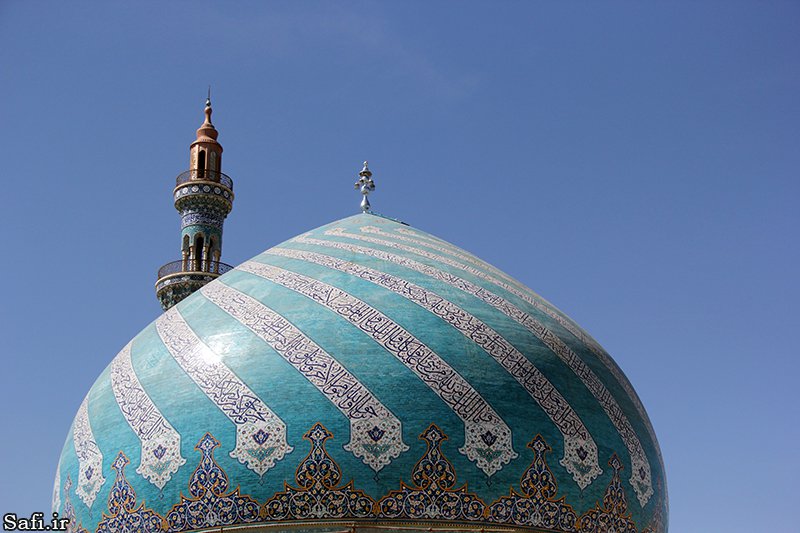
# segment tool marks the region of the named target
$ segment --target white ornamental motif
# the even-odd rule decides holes
[[[76,493],[88,507],[91,507],[100,489],[105,482],[105,478],[102,474],[102,466],[103,456],[98,447],[89,421],[88,410],[88,394],[80,406],[73,425],[73,440],[79,469]]]
[[[204,286],[200,291],[204,296],[247,328],[264,341],[313,385],[350,420],[351,440],[343,447],[377,472],[409,448],[403,441],[401,422],[360,381],[329,354],[283,317],[253,298],[219,282]]]
[[[268,406],[222,362],[219,356],[196,335],[180,314],[176,307],[172,307],[156,321],[156,329],[161,339],[174,359],[202,391],[236,426],[236,445],[230,456],[261,476],[293,449],[286,441],[286,424],[270,410]]]
[[[129,343],[113,360],[111,366],[111,385],[117,403],[126,421],[141,442],[141,463],[135,471],[161,490],[171,478],[171,477],[186,461],[180,454],[180,435],[164,417],[145,391],[134,371],[131,358],[131,344]]]
[[[518,455],[512,448],[511,430],[495,411],[473,387],[435,352],[412,334],[380,311],[370,306],[365,302],[335,287],[300,274],[262,263],[250,261],[241,265],[236,269],[257,275],[295,291],[330,309],[347,320],[374,340],[416,375],[463,421],[465,428],[465,444],[459,451],[470,459],[489,477]]]

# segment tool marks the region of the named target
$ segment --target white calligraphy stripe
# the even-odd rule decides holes
[[[654,429],[640,399],[627,379],[610,357],[597,342],[561,313],[551,304],[531,290],[490,265],[486,264],[517,287],[511,285],[486,272],[419,248],[374,238],[365,238],[366,242],[371,242],[413,253],[463,270],[488,281],[506,290],[525,301],[557,322],[582,343],[599,358],[625,392],[639,415],[655,449],[659,461],[663,468],[663,462]],[[360,227],[361,232],[412,242],[453,255],[464,261],[476,263],[476,258],[467,253],[459,253],[427,242],[385,232],[379,228],[372,226]],[[333,230],[328,234],[340,234],[341,229]]]
[[[603,470],[599,467],[597,446],[586,427],[572,408],[545,376],[520,352],[496,331],[466,311],[435,293],[401,278],[331,256],[307,251],[283,248],[272,248],[268,253],[314,263],[344,272],[387,289],[405,298],[436,315],[481,347],[500,364],[530,394],[560,431],[564,440],[564,456],[560,461],[581,488],[585,489]]]
[[[553,306],[543,298],[501,270],[475,256],[444,241],[438,240],[417,234],[405,228],[397,228],[395,231],[401,234],[387,232],[375,226],[364,226],[359,228],[363,232],[386,237],[426,247],[452,256],[469,263],[479,268],[484,268],[489,269],[497,276],[509,282],[517,285],[525,289],[544,301],[549,305]]]
[[[208,299],[254,333],[321,392],[350,421],[351,441],[343,447],[377,472],[409,448],[403,441],[401,423],[358,379],[286,319],[254,298],[216,281],[203,287],[200,292]]]
[[[89,421],[88,410],[88,395],[83,401],[80,406],[73,425],[73,441],[79,467],[78,482],[76,489],[76,493],[88,507],[91,507],[100,489],[105,482],[105,478],[102,474],[102,466],[103,456],[98,447]]]
[[[141,462],[136,472],[162,490],[171,477],[186,461],[180,454],[180,435],[164,417],[143,388],[132,366],[131,353],[131,346],[129,342],[112,362],[110,375],[113,394],[124,418],[141,442]]]
[[[262,263],[250,261],[241,265],[236,269],[251,273],[295,291],[326,307],[346,319],[373,339],[422,380],[465,424],[465,445],[459,451],[473,461],[489,477],[517,456],[512,447],[511,432],[508,426],[478,392],[459,374],[429,347],[391,319],[365,302],[338,288],[300,274]]]
[[[61,460],[59,457],[56,473],[53,491],[52,502],[52,512],[60,512],[61,503],[60,490],[60,482]]]
[[[599,358],[628,396],[641,418],[663,467],[663,462],[654,429],[641,401],[628,380],[611,358],[595,340],[543,298],[517,281],[487,263],[482,262],[469,253],[461,253],[456,250],[410,237],[410,232],[402,227],[398,229],[403,235],[390,234],[374,226],[360,227],[362,232],[389,237],[427,247],[446,253],[477,266],[486,265],[515,287],[485,272],[457,262],[451,259],[409,246],[393,246],[393,243],[385,241],[369,241],[408,251],[469,272],[498,286],[517,296],[554,320],[582,343]]]
[[[286,441],[286,424],[270,410],[266,404],[223,363],[218,355],[196,335],[180,314],[177,307],[172,307],[156,321],[157,332],[173,358],[196,384],[209,400],[215,404],[236,427],[236,445],[230,456],[261,476],[293,449]]]
[[[556,355],[571,368],[596,398],[617,430],[630,455],[632,464],[632,474],[630,481],[643,508],[653,493],[651,470],[640,441],[626,416],[613,397],[596,375],[560,338],[531,316],[500,296],[469,281],[449,273],[402,256],[367,247],[342,242],[316,239],[301,236],[291,240],[295,242],[332,247],[367,255],[407,267],[448,284],[475,296],[498,310],[530,331],[538,338]],[[346,233],[340,230],[331,230],[325,234],[366,241],[379,240],[364,236]]]

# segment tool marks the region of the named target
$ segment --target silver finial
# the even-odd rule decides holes
[[[206,103],[206,107],[210,107],[211,105],[211,85],[208,86],[208,91]]]
[[[355,189],[359,189],[362,195],[361,210],[365,213],[370,211],[370,204],[368,200],[368,194],[375,190],[375,184],[371,177],[372,173],[368,168],[368,162],[364,161],[362,170],[359,173],[360,178],[355,184]]]

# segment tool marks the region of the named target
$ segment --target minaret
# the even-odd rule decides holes
[[[234,196],[232,179],[221,172],[222,147],[217,141],[218,133],[211,121],[212,109],[209,95],[205,107],[205,120],[197,131],[197,138],[190,146],[190,168],[176,177],[176,186],[173,192],[174,204],[181,217],[181,259],[166,264],[159,269],[156,285],[156,293],[163,309],[167,310],[213,279],[233,268],[220,262],[222,244],[223,222],[231,210]]]

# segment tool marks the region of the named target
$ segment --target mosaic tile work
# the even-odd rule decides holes
[[[180,435],[164,417],[145,391],[135,373],[131,362],[131,346],[129,342],[111,363],[111,385],[118,406],[126,421],[141,442],[141,463],[136,471],[161,490],[178,468],[186,462],[180,452]]]
[[[222,284],[209,284],[199,292],[261,338],[307,379],[351,421],[351,441],[343,447],[377,472],[409,448],[402,441],[401,422],[374,395],[337,361],[285,319],[253,298]]]
[[[498,522],[530,527],[537,527],[566,532],[577,532],[577,516],[573,508],[564,502],[565,496],[557,500],[558,486],[554,475],[546,461],[546,453],[552,450],[541,435],[537,435],[527,446],[533,451],[534,457],[533,461],[523,474],[520,483],[520,493],[511,488],[509,496],[504,496],[490,506],[488,514]]]
[[[214,458],[214,450],[221,445],[209,432],[194,447],[202,456],[188,483],[188,496],[184,496],[162,516],[138,500],[136,492],[125,476],[125,468],[129,461],[123,452],[119,452],[111,467],[115,472],[115,480],[96,533],[178,533],[200,529],[269,522],[299,521],[309,526],[341,520],[365,520],[367,524],[418,523],[449,527],[455,523],[533,528],[566,533],[638,533],[627,511],[626,495],[619,476],[622,465],[615,454],[608,463],[614,472],[602,501],[579,518],[572,506],[565,502],[565,497],[558,498],[558,485],[545,457],[551,448],[539,434],[527,444],[535,457],[522,474],[518,490],[511,488],[508,495],[488,503],[465,485],[458,486],[456,468],[442,451],[442,445],[449,437],[435,424],[430,424],[418,437],[426,444],[426,450],[410,471],[410,484],[400,480],[399,487],[376,499],[356,487],[352,481],[345,483],[342,468],[326,451],[326,442],[334,437],[323,424],[317,422],[303,435],[312,447],[296,468],[294,486],[289,484],[261,504],[251,496],[231,487],[229,476]],[[68,496],[65,500],[65,515],[72,520],[72,531],[87,531],[74,524],[74,514]],[[71,484],[69,478],[64,488],[67,495]]]
[[[112,464],[116,477],[110,492],[107,505],[108,513],[103,513],[103,517],[96,529],[96,533],[114,533],[122,531],[148,533],[163,531],[164,527],[163,520],[157,513],[145,507],[144,503],[136,506],[137,500],[136,493],[124,475],[124,470],[129,461],[123,452],[119,452],[115,460]]]
[[[547,346],[556,355],[569,366],[593,394],[616,428],[628,448],[633,464],[633,472],[630,479],[642,507],[646,504],[653,492],[651,470],[643,449],[637,436],[626,416],[613,397],[593,371],[557,336],[536,319],[504,298],[486,289],[458,276],[403,256],[368,247],[354,245],[338,241],[323,240],[304,237],[296,237],[293,242],[332,247],[376,257],[417,271],[441,281],[479,298],[529,330]],[[339,229],[326,231],[326,235],[335,236],[375,243],[383,245],[386,241],[347,232]]]
[[[345,485],[341,486],[342,474],[341,469],[325,449],[325,442],[334,436],[322,424],[317,423],[304,435],[304,439],[311,442],[312,449],[297,469],[295,477],[296,488],[287,484],[284,491],[276,494],[265,503],[261,514],[269,520],[303,520],[329,518],[343,519],[350,518],[372,518],[375,501],[363,492],[354,488],[352,481]]]
[[[211,434],[206,433],[194,448],[201,453],[202,457],[189,482],[189,497],[181,495],[181,501],[166,514],[167,532],[174,533],[208,527],[216,527],[235,524],[246,524],[259,520],[259,504],[248,495],[241,495],[238,487],[229,491],[229,477],[214,458],[214,450],[221,445]]]
[[[590,510],[580,518],[580,531],[585,531],[591,533],[606,533],[611,531],[621,533],[636,533],[637,529],[628,511],[627,501],[620,477],[620,471],[624,468],[616,453],[608,462],[614,472],[612,480],[605,492],[602,506],[598,503],[594,509]]]
[[[177,308],[173,307],[156,320],[156,330],[173,358],[203,392],[236,426],[236,445],[230,455],[261,476],[293,449],[286,441],[286,424],[274,414],[264,402],[231,371],[211,349],[198,338],[180,314]]]
[[[273,248],[268,253],[315,263],[347,273],[385,288],[414,302],[447,322],[468,338],[480,346],[496,360],[524,387],[560,430],[564,439],[564,456],[561,463],[573,476],[580,488],[586,488],[596,476],[603,473],[598,464],[596,444],[578,416],[564,398],[538,369],[502,336],[475,317],[451,302],[424,288],[392,275],[327,255],[285,248]]]
[[[435,424],[431,424],[419,437],[426,442],[427,448],[424,457],[414,465],[411,478],[413,484],[409,486],[402,482],[400,490],[392,491],[378,502],[378,517],[408,519],[418,520],[433,517],[450,521],[482,521],[486,510],[486,504],[475,494],[468,492],[466,485],[455,489],[457,476],[453,464],[442,454],[441,443],[448,438]]]

